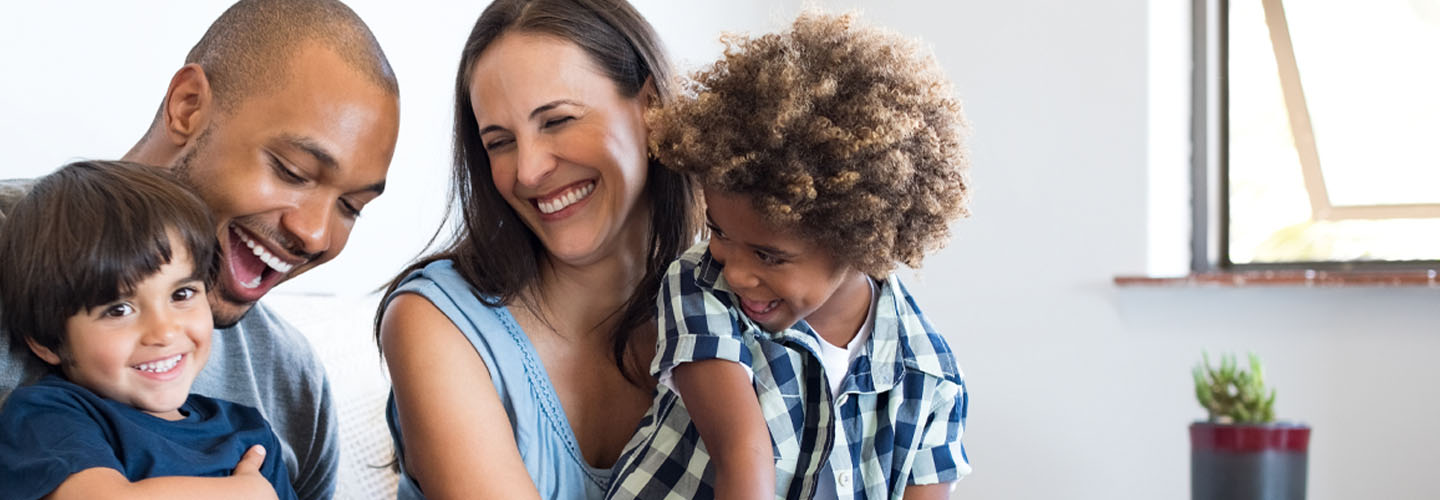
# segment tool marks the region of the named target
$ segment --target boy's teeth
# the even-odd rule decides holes
[[[184,355],[177,354],[177,355],[158,361],[143,363],[134,367],[141,371],[156,373],[164,373],[169,371],[175,367]]]
[[[256,256],[269,267],[281,273],[287,273],[295,266],[285,262],[272,254],[262,245],[258,244],[243,233],[239,231],[235,231],[240,237],[247,247],[251,249],[253,254]],[[259,285],[258,277],[253,284],[246,284],[248,289]]]

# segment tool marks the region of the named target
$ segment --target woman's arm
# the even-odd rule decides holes
[[[721,499],[769,499],[775,496],[775,465],[770,435],[747,371],[742,365],[731,361],[713,359],[680,364],[672,369],[673,381],[716,467],[715,497]]]
[[[418,481],[425,496],[433,500],[467,498],[511,498],[538,499],[539,495],[523,463],[511,432],[501,432],[511,426],[484,362],[454,324],[429,301],[419,295],[403,294],[394,298],[385,309],[380,331],[381,346],[390,372],[403,438],[406,471]]]
[[[263,447],[256,445],[245,453],[229,478],[169,476],[144,479],[133,483],[117,470],[105,467],[89,468],[71,475],[45,498],[53,500],[108,498],[113,499],[186,499],[203,498],[220,500],[277,499],[275,488],[259,471],[265,456]]]

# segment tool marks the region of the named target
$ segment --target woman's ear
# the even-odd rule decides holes
[[[660,99],[653,75],[647,77],[637,96],[638,100],[645,104],[646,109],[654,108],[661,105]]]
[[[55,366],[59,366],[62,360],[55,351],[40,344],[32,338],[26,338],[26,342],[30,350],[48,364]]]
[[[185,65],[174,74],[167,90],[161,112],[161,126],[165,139],[176,147],[184,147],[190,142],[199,138],[200,133],[204,131],[214,111],[214,104],[212,90],[204,70],[199,64],[190,63]]]

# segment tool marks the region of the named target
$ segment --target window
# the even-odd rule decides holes
[[[1361,3],[1318,0],[1196,0],[1194,157],[1195,161],[1196,237],[1192,265],[1197,271],[1284,268],[1349,269],[1433,268],[1440,264],[1440,154],[1433,145],[1440,144],[1440,63],[1440,0],[1377,0]]]

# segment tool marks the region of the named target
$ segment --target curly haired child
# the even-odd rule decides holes
[[[39,180],[0,226],[0,335],[9,335],[13,346],[26,346],[52,373],[11,393],[0,409],[0,497],[17,500],[82,498],[143,499],[192,498],[295,499],[274,430],[256,408],[190,393],[193,382],[208,360],[214,326],[206,292],[217,272],[215,225],[205,204],[161,169],[129,162],[85,161],[70,164]]]
[[[966,127],[960,105],[936,63],[915,42],[859,22],[856,17],[806,13],[785,32],[752,38],[728,37],[724,58],[698,73],[690,95],[652,114],[651,151],[668,167],[697,177],[704,190],[711,241],[695,246],[669,268],[658,300],[659,346],[651,369],[661,382],[654,403],[616,466],[610,498],[943,498],[970,469],[961,440],[967,408],[964,381],[950,349],[893,272],[898,263],[918,267],[924,255],[947,242],[949,221],[966,214],[969,162],[963,139]]]

